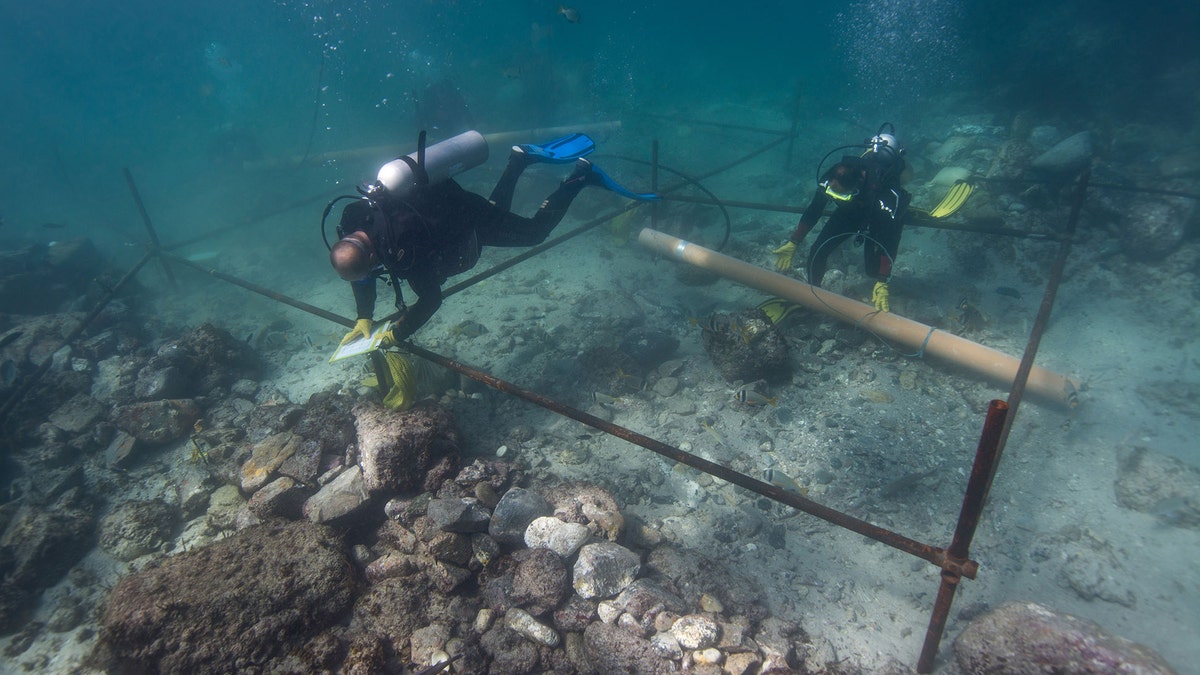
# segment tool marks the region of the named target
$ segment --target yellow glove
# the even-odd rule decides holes
[[[372,319],[358,319],[355,324],[354,328],[343,338],[339,346],[344,345],[359,337],[370,337],[372,329]]]
[[[890,312],[889,295],[889,287],[887,282],[876,282],[873,290],[873,294],[872,298],[875,309],[882,312]]]
[[[788,272],[792,267],[793,258],[797,247],[794,242],[789,241],[780,247],[772,251],[777,256],[775,264],[776,269],[781,272]]]
[[[396,346],[397,342],[394,333],[394,329],[390,329],[381,333],[381,339],[380,346],[383,348],[390,348]]]

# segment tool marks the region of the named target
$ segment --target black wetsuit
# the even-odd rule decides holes
[[[344,209],[341,220],[341,236],[362,230],[370,239],[381,266],[366,278],[352,283],[358,319],[373,319],[376,299],[376,280],[385,274],[406,282],[418,297],[417,302],[405,308],[392,331],[396,341],[405,339],[428,321],[442,304],[441,286],[449,277],[470,270],[478,261],[482,246],[517,247],[533,246],[544,241],[565,215],[569,206],[585,184],[582,179],[566,180],[546,199],[532,219],[509,212],[517,180],[529,162],[517,160],[509,163],[489,200],[464,189],[452,179],[411,189],[403,198],[384,198],[376,208],[365,200],[354,201]]]
[[[885,160],[872,152],[863,157],[848,157],[841,160],[866,169],[866,178],[859,192],[846,202],[837,201],[837,208],[829,217],[810,249],[807,266],[809,283],[819,286],[827,269],[827,260],[832,251],[847,238],[860,234],[864,235],[864,268],[867,275],[885,283],[891,275],[892,262],[896,255],[911,195],[900,186],[900,176],[905,167],[904,159]],[[819,220],[831,198],[823,186],[833,177],[834,169],[830,169],[821,179],[821,184],[789,240],[798,245]]]

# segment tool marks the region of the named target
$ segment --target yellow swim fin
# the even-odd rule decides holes
[[[973,192],[974,186],[964,180],[957,180],[947,193],[940,203],[929,212],[929,216],[938,219],[947,217],[958,211],[965,203],[968,198]]]
[[[799,304],[783,298],[776,297],[767,300],[758,305],[758,309],[764,312],[772,324],[778,324],[787,318],[801,307]]]

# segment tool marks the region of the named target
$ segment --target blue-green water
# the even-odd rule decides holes
[[[859,141],[888,119],[919,150],[947,140],[959,124],[1010,130],[1018,117],[1068,133],[1088,129],[1107,142],[1097,149],[1109,182],[1159,174],[1143,170],[1200,145],[1200,10],[1186,2],[1012,3],[898,0],[834,3],[574,2],[582,20],[570,23],[552,2],[462,0],[397,2],[4,2],[0,15],[0,217],[0,236],[13,246],[73,235],[91,236],[105,256],[121,263],[135,258],[145,235],[120,169],[131,169],[164,242],[175,241],[287,203],[373,178],[376,158],[298,164],[301,158],[384,145],[408,153],[420,127],[440,139],[467,124],[489,132],[620,120],[628,133],[602,138],[602,151],[647,153],[648,138],[662,136],[671,165],[696,174],[761,142],[671,120],[698,119],[783,129],[797,123],[796,161],[785,171],[778,160],[714,182],[725,199],[803,202],[820,156],[834,146]],[[1146,403],[1134,392],[1143,382],[1093,378],[1093,398],[1128,403],[1136,421],[1094,406],[1080,413],[1073,440],[1055,432],[1065,421],[1046,413],[1033,446],[1049,455],[1067,446],[1087,459],[1060,463],[1048,489],[1033,479],[997,505],[992,522],[1024,521],[1026,499],[1050,512],[1065,508],[1054,494],[1061,486],[1083,522],[1093,498],[1110,506],[1114,449],[1145,443],[1196,466],[1194,419],[1169,406],[1176,393]],[[1179,603],[1146,594],[1137,608],[1077,600],[1073,611],[1095,610],[1098,620],[1178,659],[1194,657],[1195,608],[1181,612],[1195,592],[1194,530],[1152,532],[1155,542],[1179,542],[1179,551],[1143,552],[1183,576]],[[1027,278],[1021,264],[1045,263],[1048,256],[991,242],[952,273],[940,278],[918,264],[923,244],[932,258],[946,240],[906,235],[896,295],[923,312],[941,290],[952,304],[980,271],[969,266],[988,257],[993,271],[981,287],[1022,285],[1032,308],[1041,279]],[[270,228],[255,280],[300,296],[332,278],[315,230],[323,199],[289,213],[295,228]],[[1049,346],[1069,353],[1076,325],[1093,328],[1100,353],[1117,353],[1108,342],[1135,322],[1110,316],[1108,297],[1153,308],[1161,298],[1136,297],[1139,280],[1152,280],[1153,263],[1064,301]],[[1058,521],[1031,525],[1041,558],[1014,561],[1012,577],[992,576],[989,599],[1020,595],[1040,563],[1057,561]],[[734,235],[746,249],[782,243],[794,217],[739,218]],[[1151,351],[1145,379],[1195,378],[1195,355]],[[1186,308],[1148,334],[1196,321],[1182,299],[1194,293],[1194,264],[1174,299]],[[1097,551],[1117,546],[1123,533],[1087,530],[1102,524],[1084,521],[1079,539]],[[995,323],[1016,324],[1006,300],[983,295]],[[1094,472],[1104,491],[1073,494],[1074,472]],[[919,419],[880,419],[899,436]],[[1178,612],[1179,634],[1157,629],[1169,612]],[[493,178],[479,171],[463,181],[485,191]],[[1195,169],[1178,183],[1168,187],[1195,192]],[[985,573],[1007,553],[984,550]],[[1109,259],[1083,249],[1089,271]],[[1067,365],[1094,366],[1091,356],[1075,353]],[[949,442],[965,458],[974,438]],[[809,389],[802,394],[814,408],[829,404]],[[1040,467],[1043,457],[1028,449],[1024,460]],[[243,310],[242,295],[230,292],[231,308]],[[236,239],[250,252],[262,239]],[[350,312],[348,291],[334,311]],[[1195,345],[1194,335],[1172,344]]]

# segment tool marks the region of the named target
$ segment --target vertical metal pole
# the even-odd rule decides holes
[[[155,228],[145,207],[134,179],[128,167],[123,167],[122,170],[133,198],[142,218],[150,240],[153,252],[157,253],[161,247]],[[160,260],[160,264],[165,275],[173,287],[177,284],[171,270],[165,261]]]
[[[992,400],[952,543],[946,552],[946,560],[952,564],[967,557],[970,544],[986,501],[1026,386],[1027,381],[1059,287],[1090,179],[1090,168],[1085,168],[1080,176],[1073,199],[1065,234],[1049,276],[1043,298],[1007,401]],[[939,590],[917,668],[918,673],[932,673],[933,664],[960,575],[949,566],[944,566]]]
[[[792,113],[792,121],[790,131],[785,163],[785,170],[791,170],[794,144],[798,129],[800,114],[801,84],[797,82],[795,93],[794,102]]]
[[[652,143],[651,178],[651,192],[658,194],[659,168],[659,139],[654,139]],[[651,203],[651,226],[657,230],[660,207],[660,202]]]
[[[947,559],[952,562],[965,561],[984,506],[988,490],[999,456],[999,444],[1009,409],[1007,402],[993,399],[990,404],[977,450],[974,464],[964,496],[959,518],[952,541],[946,552]],[[931,673],[934,662],[961,574],[951,569],[942,569],[941,584],[931,615],[917,668],[918,673]]]

